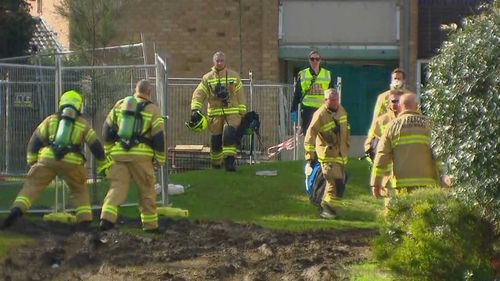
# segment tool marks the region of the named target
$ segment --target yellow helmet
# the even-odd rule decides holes
[[[195,132],[200,132],[206,129],[206,128],[208,124],[207,118],[199,111],[195,111],[194,114],[197,114],[195,118],[188,122],[185,122],[185,125],[190,129]]]
[[[61,97],[59,103],[59,110],[61,110],[66,106],[70,106],[74,107],[79,113],[81,110],[82,102],[83,100],[80,94],[73,90],[72,90],[65,92]]]

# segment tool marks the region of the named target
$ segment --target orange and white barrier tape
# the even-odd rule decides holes
[[[276,145],[272,146],[267,149],[267,153],[268,159],[270,159],[274,157],[278,154],[283,150],[291,150],[295,148],[297,144],[298,140],[299,137],[303,135],[301,131],[300,126],[296,126],[295,129],[295,135],[292,137]]]

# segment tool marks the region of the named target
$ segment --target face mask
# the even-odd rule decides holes
[[[402,89],[404,85],[402,80],[393,80],[390,85],[391,90]]]

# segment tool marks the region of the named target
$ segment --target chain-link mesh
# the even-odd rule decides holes
[[[268,147],[279,143],[292,136],[293,131],[289,116],[290,107],[293,96],[293,90],[292,85],[280,84],[256,84],[252,83],[248,80],[243,79],[243,89],[246,97],[247,105],[247,111],[256,111],[259,115],[261,123],[260,132],[260,140],[254,135],[254,148],[257,158],[263,159],[267,158],[265,151]],[[189,121],[191,113],[190,106],[192,95],[200,80],[198,79],[169,79],[168,87],[169,111],[168,132],[167,136],[171,157],[174,152],[177,145],[201,145],[209,147],[210,143],[210,134],[208,130],[198,133],[191,132],[184,124]],[[210,163],[207,158],[208,151],[192,151],[187,153],[176,152],[177,159],[176,163],[171,162],[170,165],[174,165],[175,170],[180,170],[191,169],[195,167],[209,167]],[[244,158],[249,155],[251,147],[252,137],[246,136],[242,140],[241,153],[240,157]],[[206,103],[204,110],[206,113]],[[183,164],[186,168],[181,168]],[[182,164],[178,163],[182,160]]]
[[[21,174],[26,172],[26,146],[32,133],[38,124],[48,115],[54,111],[55,104],[54,91],[55,71],[53,67],[20,67],[17,65],[5,65],[0,68],[0,131],[3,132],[0,136],[0,171],[7,174]]]
[[[8,210],[22,184],[22,177],[27,172],[26,159],[26,146],[37,125],[46,117],[56,111],[58,99],[66,91],[72,89],[81,93],[84,99],[82,110],[83,115],[90,123],[100,137],[102,126],[107,114],[117,100],[132,94],[136,83],[142,79],[149,79],[153,86],[153,99],[160,107],[165,119],[169,161],[167,167],[157,173],[157,180],[164,188],[167,184],[168,168],[174,171],[204,167],[210,167],[209,153],[210,132],[194,133],[183,124],[190,119],[190,106],[192,94],[200,79],[172,79],[167,77],[165,61],[157,61],[155,65],[83,66],[73,66],[71,60],[55,59],[53,66],[50,62],[54,57],[45,57],[34,60],[25,60],[28,64],[19,64],[0,62],[0,130],[5,133],[0,136],[0,174],[20,177],[8,177],[6,181],[1,182],[0,210]],[[260,131],[261,139],[254,138],[254,151],[257,158],[266,159],[265,149],[292,136],[293,132],[288,114],[292,98],[292,86],[279,84],[262,84],[243,79],[248,111],[255,110],[260,116],[261,124]],[[69,208],[68,191],[61,180],[54,180],[30,210],[36,211]],[[87,161],[85,166],[88,170],[92,205],[100,206],[106,193],[108,183],[97,178],[95,174],[95,162]],[[238,159],[240,163],[247,161],[252,144],[252,138],[245,136]],[[183,153],[174,151],[177,145],[201,145],[206,147],[197,152]],[[124,205],[136,204],[136,188],[130,188],[129,199]],[[94,159],[87,148],[84,154],[89,161]],[[160,194],[159,201],[167,202],[164,194]]]
[[[0,130],[5,133],[0,137],[0,173],[4,175],[12,175],[0,183],[2,194],[0,202],[0,209],[7,211],[22,185],[21,179],[27,171],[26,160],[26,147],[30,137],[38,124],[49,115],[57,111],[57,103],[61,94],[70,89],[78,91],[83,97],[84,101],[82,109],[83,117],[88,120],[98,136],[101,135],[102,126],[107,114],[114,104],[120,99],[133,94],[136,82],[142,79],[155,80],[155,65],[136,65],[107,67],[103,66],[97,67],[65,67],[39,66],[0,63]],[[67,187],[61,181],[56,179],[47,187],[45,191],[30,209],[36,212],[47,210],[69,208],[69,196]],[[91,197],[93,205],[101,205],[107,190],[106,184],[96,184],[100,181],[95,174],[95,161],[86,161],[85,166],[89,172],[90,178],[89,182],[96,183],[91,186]],[[136,204],[136,189],[131,188],[131,201],[124,204]],[[87,160],[94,160],[90,152],[87,148],[84,153]],[[153,100],[157,100],[154,82],[153,87]]]

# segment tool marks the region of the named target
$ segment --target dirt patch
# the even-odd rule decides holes
[[[74,232],[66,225],[37,222],[21,219],[10,231],[31,236],[37,241],[32,245],[9,252],[0,263],[0,280],[153,280],[295,280],[349,280],[348,265],[364,261],[369,253],[369,242],[376,232],[367,230],[343,231],[332,230],[297,233],[267,230],[255,225],[244,225],[227,222],[220,223],[162,219],[160,224],[164,230],[159,234],[147,236],[120,231],[120,227],[105,233],[89,232]],[[131,221],[123,223],[128,226],[139,227],[138,222]]]

